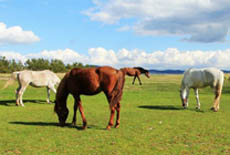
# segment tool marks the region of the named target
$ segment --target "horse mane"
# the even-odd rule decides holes
[[[117,102],[120,101],[123,93],[123,89],[125,81],[125,75],[122,71],[118,70],[117,73],[118,75],[119,73],[118,78],[118,79],[115,86],[114,87],[113,91],[112,92],[113,100],[112,98],[112,103],[110,104],[110,108],[114,107],[115,105],[116,107]]]
[[[142,73],[144,73],[149,72],[149,71],[141,67],[133,67],[133,68],[138,70]]]
[[[59,104],[60,103],[56,101],[58,98],[58,100],[62,100],[63,98],[63,100],[67,98],[68,94],[68,92],[66,86],[67,79],[69,78],[70,72],[67,72],[64,77],[61,81],[57,89],[56,96],[55,105],[54,107],[54,111],[57,112],[57,110],[58,106],[61,106],[57,104]]]

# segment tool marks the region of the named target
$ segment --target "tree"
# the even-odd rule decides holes
[[[37,59],[30,59],[26,61],[26,66],[28,69],[36,71],[41,70],[50,69],[50,64],[48,60],[41,58]]]
[[[7,61],[5,57],[0,57],[0,72],[3,73],[8,73],[9,72],[9,68],[8,70],[9,67],[9,63],[10,64],[8,60]]]
[[[24,69],[24,66],[20,60],[18,63],[14,60],[11,60],[9,66],[9,72],[19,71]]]
[[[67,70],[67,69],[62,61],[60,60],[54,59],[56,60],[51,60],[50,67],[51,70],[55,72],[66,72]]]

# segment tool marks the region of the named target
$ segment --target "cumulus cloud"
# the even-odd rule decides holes
[[[127,67],[141,66],[150,69],[184,69],[192,67],[198,68],[205,67],[216,67],[222,69],[230,70],[230,49],[215,51],[198,51],[200,50],[192,51],[181,51],[175,48],[169,48],[163,51],[158,51],[148,52],[141,50],[135,49],[133,50],[121,49],[117,51],[112,50],[108,50],[99,46],[98,48],[90,48],[87,55],[83,55],[71,49],[57,50],[44,50],[40,52],[23,55],[17,52],[4,51],[0,51],[0,56],[4,56],[8,59],[13,59],[24,62],[29,59],[33,58],[56,59],[62,60],[66,64],[70,64],[76,62],[80,62],[84,64],[102,65],[107,65],[112,66],[116,68]]]
[[[27,31],[23,30],[20,26],[7,27],[5,24],[0,22],[0,44],[26,44],[35,42],[40,41],[39,37],[35,35],[32,31]]]
[[[131,27],[128,30],[132,29],[139,34],[144,35],[172,35],[181,36],[182,40],[194,42],[202,42],[206,43],[213,42],[221,42],[225,41],[227,36],[230,22],[230,1],[226,0],[167,0],[122,0],[109,0],[105,1],[99,0],[93,0],[95,7],[91,8],[82,12],[91,18],[91,20],[98,21],[108,24],[118,24],[122,25],[122,20],[133,19],[136,21],[128,25],[122,26],[122,28],[127,27]],[[126,24],[128,22],[123,22]]]

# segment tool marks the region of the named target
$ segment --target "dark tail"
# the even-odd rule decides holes
[[[121,71],[119,70],[118,72],[119,76],[118,74],[118,79],[114,88],[112,92],[113,96],[112,102],[110,104],[110,108],[114,107],[121,99],[122,97],[124,84],[125,82],[125,74]]]

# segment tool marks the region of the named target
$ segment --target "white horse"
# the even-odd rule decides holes
[[[214,88],[215,93],[215,97],[213,106],[211,109],[214,111],[218,111],[219,109],[219,102],[222,91],[222,89],[224,81],[224,73],[218,69],[214,68],[204,68],[202,69],[189,69],[185,71],[183,79],[181,84],[180,95],[182,102],[183,107],[186,108],[188,107],[188,102],[189,92],[190,88],[193,88],[195,93],[197,104],[197,109],[200,109],[200,105],[198,93],[198,88],[203,88],[209,86],[212,88]]]
[[[11,79],[5,84],[4,88],[6,88],[12,80],[17,80],[19,85],[19,86],[16,91],[16,105],[20,106],[18,105],[24,106],[22,99],[23,94],[28,85],[39,88],[40,87],[46,87],[47,89],[47,103],[50,103],[50,88],[55,94],[56,92],[55,86],[59,84],[60,83],[60,79],[58,78],[56,74],[49,70],[40,71],[36,71],[24,70],[23,71],[13,72],[12,75]]]

